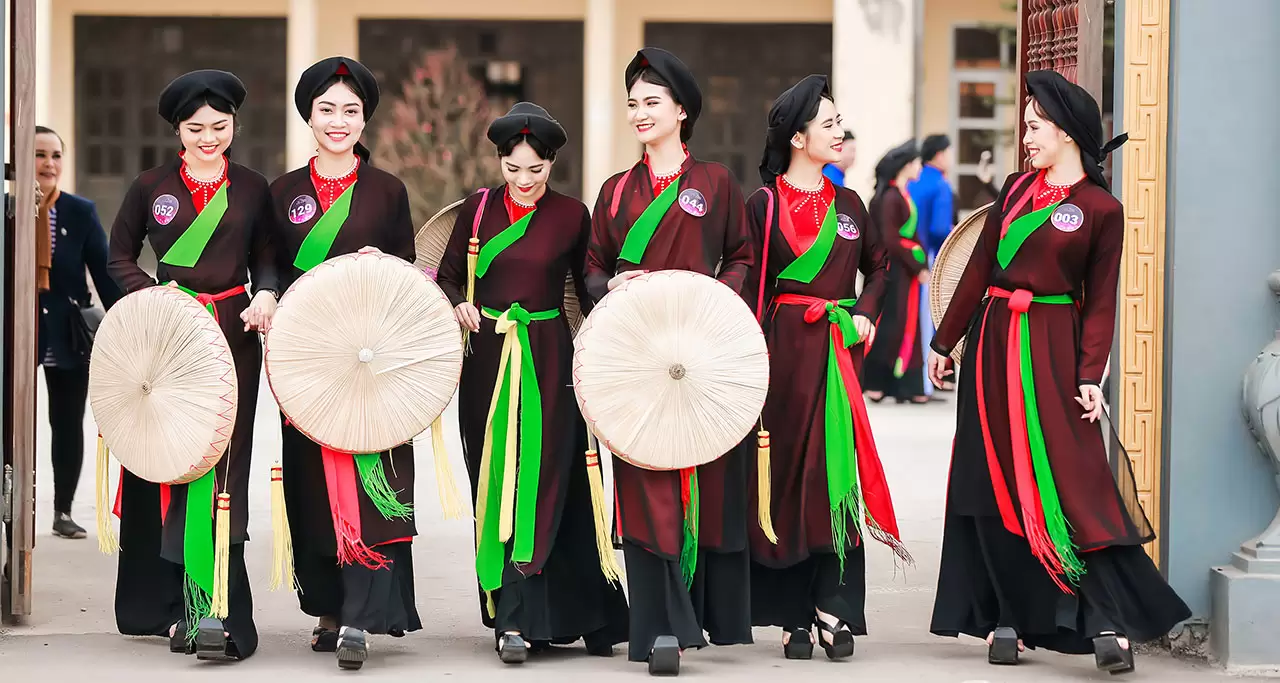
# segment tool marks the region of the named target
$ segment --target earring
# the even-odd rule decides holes
[[[804,149],[803,143],[792,141],[792,145],[795,149],[800,150]]]

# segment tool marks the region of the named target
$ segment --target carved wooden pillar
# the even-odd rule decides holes
[[[1018,41],[1019,106],[1018,123],[1018,140],[1025,131],[1022,122],[1021,109],[1026,98],[1025,78],[1026,72],[1045,69],[1056,70],[1069,80],[1080,85],[1090,92],[1098,101],[1102,103],[1104,0],[1019,0],[1020,31]]]

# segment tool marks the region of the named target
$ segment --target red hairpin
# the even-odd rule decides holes
[[[350,71],[345,63],[341,63],[335,73],[335,75],[351,75]]]
[[[530,130],[528,127],[524,127],[520,132],[525,135],[526,135],[530,134]]]

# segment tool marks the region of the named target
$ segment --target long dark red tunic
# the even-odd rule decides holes
[[[1087,180],[1072,188],[1059,210],[1080,219],[1049,219],[1033,231],[1005,269],[996,260],[1006,211],[1019,210],[1011,219],[1032,212],[1033,201],[1018,201],[1033,188],[1029,179],[1010,195],[1010,180],[988,217],[971,258],[931,346],[940,353],[947,354],[965,333],[969,337],[965,373],[976,373],[981,362],[981,393],[992,446],[1012,509],[1020,511],[1013,461],[1008,382],[1008,332],[1012,318],[1008,298],[987,297],[988,287],[1029,291],[1035,295],[1069,294],[1079,305],[1031,304],[1028,315],[1037,402],[1053,477],[1074,544],[1082,551],[1117,545],[1139,545],[1155,536],[1136,501],[1132,475],[1119,478],[1127,490],[1121,491],[1108,461],[1099,425],[1083,420],[1076,398],[1079,384],[1099,385],[1112,343],[1116,311],[1116,291],[1123,241],[1123,208],[1111,194]],[[1000,516],[981,425],[963,419],[957,431],[948,491],[948,515]],[[1119,458],[1118,467],[1128,472],[1127,458]]]
[[[257,172],[233,162],[227,164],[227,209],[194,266],[189,268],[159,263],[155,279],[137,264],[145,240],[149,241],[158,257],[163,257],[199,214],[198,200],[184,178],[182,160],[176,157],[168,164],[141,173],[127,192],[111,229],[108,270],[121,289],[129,293],[171,280],[199,294],[218,295],[252,282],[254,290],[280,290],[275,247],[272,237],[268,182]],[[248,482],[251,468],[252,437],[262,353],[257,331],[245,331],[240,315],[251,300],[246,292],[213,303],[218,319],[233,354],[237,370],[239,407],[230,447],[216,468],[218,491],[225,485],[231,496],[232,543],[241,543],[246,539]],[[185,513],[185,487],[174,487],[166,524],[165,556],[182,563],[181,529]],[[179,520],[179,525],[169,525],[169,519]]]
[[[920,247],[919,236],[905,237],[899,232],[911,217],[911,208],[903,194],[896,186],[890,186],[873,198],[869,208],[881,243],[890,256],[885,294],[873,344],[866,353],[864,390],[881,392],[902,400],[924,395],[923,357],[919,323],[920,293],[919,273],[927,267],[916,257],[914,249]],[[894,371],[900,357],[906,357],[900,373]]]
[[[352,253],[369,246],[413,263],[415,256],[414,232],[406,187],[395,176],[362,162],[358,169],[348,216],[327,254],[329,258]],[[337,554],[321,448],[286,422],[282,429],[282,467],[291,532],[296,553],[332,557]],[[309,165],[289,172],[271,183],[274,222],[279,233],[282,280],[287,289],[303,272],[293,265],[301,244],[325,210],[317,191]],[[368,547],[416,536],[414,519],[386,519],[358,485],[362,539]],[[381,455],[386,480],[401,503],[412,504],[414,489],[413,445],[409,442]]]
[[[542,401],[543,427],[534,552],[532,561],[517,568],[526,577],[540,572],[553,545],[564,507],[570,469],[584,457],[586,431],[572,391],[572,337],[563,311],[566,274],[572,275],[585,314],[592,306],[583,275],[591,218],[582,202],[549,189],[539,201],[524,236],[502,251],[493,261],[484,277],[475,278],[475,307],[504,311],[517,302],[529,313],[560,309],[561,315],[551,320],[530,322],[527,329]],[[470,336],[471,350],[464,362],[460,388],[459,418],[474,500],[480,467],[486,421],[497,379],[504,336],[495,333],[495,321],[482,315],[480,331]],[[455,306],[466,301],[467,268],[465,255],[481,193],[475,193],[463,203],[439,270],[438,282]],[[505,185],[489,189],[478,235],[482,245],[515,221],[507,206]]]
[[[768,185],[748,198],[747,211],[754,246],[763,249],[768,197],[765,190],[775,192],[768,245],[767,271],[764,275],[766,310],[763,319],[770,356],[770,389],[764,412],[764,427],[770,431],[771,451],[772,523],[779,541],[774,546],[755,522],[748,525],[753,560],[769,567],[789,567],[817,552],[833,553],[831,513],[827,481],[827,450],[824,413],[830,328],[826,315],[813,324],[805,320],[806,306],[772,304],[778,294],[798,294],[827,300],[858,299],[849,313],[876,320],[885,284],[888,255],[871,230],[872,223],[860,197],[852,190],[837,187],[833,193],[839,228],[829,259],[810,284],[777,276],[814,243],[821,220],[805,208],[792,208],[806,200],[787,188],[785,181]],[[760,266],[753,268],[747,298],[757,306]],[[850,348],[855,368],[861,367],[863,344]],[[757,520],[758,496],[751,495],[748,520]],[[865,275],[863,290],[858,293],[856,281],[859,270]],[[815,200],[820,206],[817,215],[824,217],[829,201]],[[755,459],[751,459],[749,482],[756,481]]]
[[[587,288],[595,302],[608,293],[608,281],[620,271],[680,269],[711,276],[740,293],[753,258],[741,194],[735,177],[721,164],[697,161],[689,155],[681,169],[680,192],[697,191],[705,200],[705,215],[698,216],[674,202],[660,222],[639,265],[617,259],[630,227],[656,196],[651,171],[643,160],[626,172],[614,175],[603,184],[593,213],[586,271]],[[678,561],[683,542],[683,506],[679,471],[649,471],[613,458],[618,521],[622,537],[667,560]],[[699,525],[699,547],[720,552],[734,552],[746,547],[746,459],[738,449],[697,470],[700,490]],[[616,191],[618,211],[612,211]]]

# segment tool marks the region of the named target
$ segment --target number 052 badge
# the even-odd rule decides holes
[[[1055,209],[1051,217],[1051,222],[1054,227],[1060,231],[1070,233],[1077,231],[1083,226],[1084,220],[1084,215],[1081,209],[1072,204],[1064,204]]]

